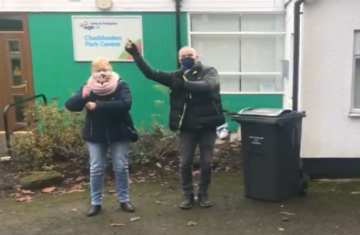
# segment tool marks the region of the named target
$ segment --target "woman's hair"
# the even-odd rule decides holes
[[[100,57],[98,58],[94,60],[93,60],[91,69],[93,73],[94,72],[97,72],[99,70],[105,70],[112,71],[112,67],[108,59],[107,59],[103,57]]]

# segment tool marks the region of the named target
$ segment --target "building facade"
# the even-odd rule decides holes
[[[70,90],[75,91],[90,75],[90,61],[76,61],[74,53],[77,47],[74,38],[73,18],[85,16],[89,17],[116,16],[139,16],[142,20],[142,46],[145,59],[155,68],[163,70],[172,70],[177,68],[177,54],[175,4],[174,0],[155,0],[150,2],[145,0],[113,0],[112,8],[106,11],[99,9],[93,0],[71,0],[65,1],[54,0],[42,1],[0,0],[0,54],[4,55],[1,71],[1,80],[6,80],[6,86],[0,88],[0,105],[4,105],[34,94],[44,94],[49,98],[58,98],[61,106],[70,95]],[[183,0],[181,8],[181,46],[190,45],[197,49],[201,62],[217,67],[221,78],[221,91],[225,108],[234,111],[249,107],[282,108],[286,98],[286,80],[282,61],[286,58],[286,17],[283,0],[228,0],[224,1],[206,0]],[[152,115],[159,115],[161,121],[166,122],[168,110],[168,96],[155,88],[153,82],[145,80],[132,62],[114,61],[113,66],[130,85],[133,93],[134,101],[132,112],[137,125],[148,124],[153,121]],[[21,111],[12,113],[14,121],[21,122]],[[156,101],[164,101],[162,106],[155,105]],[[231,129],[235,129],[237,125],[232,122]]]
[[[302,153],[309,172],[326,177],[359,177],[360,149],[359,144],[360,136],[359,132],[360,128],[360,16],[357,11],[360,7],[360,1],[354,0],[307,0],[303,5],[301,56],[301,87],[300,91],[301,99],[301,107],[307,114],[303,124]]]

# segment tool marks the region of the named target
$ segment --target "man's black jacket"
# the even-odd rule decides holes
[[[169,126],[172,131],[183,130],[195,130],[205,128],[209,128],[213,129],[225,123],[225,119],[223,113],[221,101],[219,77],[215,68],[203,65],[199,62],[190,70],[181,69],[169,72],[166,72],[152,69],[144,60],[140,54],[134,57],[136,64],[145,77],[170,88],[170,105]],[[180,87],[178,83],[182,84]]]

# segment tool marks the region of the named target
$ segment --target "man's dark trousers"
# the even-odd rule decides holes
[[[184,194],[188,195],[193,193],[194,187],[192,177],[193,176],[192,169],[195,150],[198,144],[199,145],[200,155],[200,163],[201,171],[199,189],[199,194],[207,194],[208,188],[211,182],[212,165],[212,161],[214,150],[215,143],[216,139],[216,129],[199,129],[195,130],[187,131],[181,130],[179,134],[179,147],[180,161],[181,183]]]

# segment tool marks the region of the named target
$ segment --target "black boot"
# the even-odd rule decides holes
[[[200,206],[204,208],[207,208],[212,206],[212,203],[209,199],[209,198],[208,194],[198,194],[198,201]]]
[[[94,216],[100,213],[101,211],[101,205],[91,205],[91,206],[88,211],[87,216],[89,217]]]
[[[183,209],[188,209],[192,208],[192,207],[194,203],[194,194],[184,194],[183,196],[183,200],[180,205],[180,208]]]
[[[127,212],[133,213],[134,211],[135,213],[135,208],[133,206],[130,202],[130,201],[126,202],[120,204],[121,209]]]

